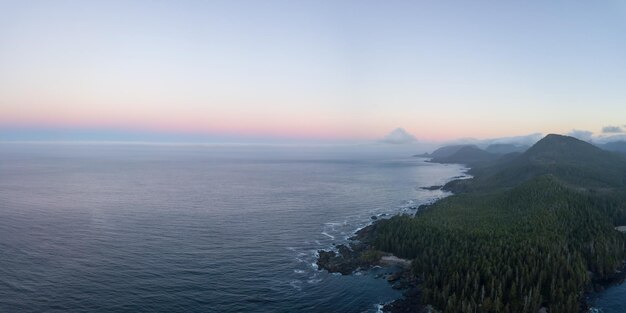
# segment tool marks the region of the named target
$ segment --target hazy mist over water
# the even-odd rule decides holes
[[[356,229],[369,223],[372,215],[414,211],[408,208],[443,196],[443,192],[422,190],[417,187],[440,184],[462,173],[462,166],[427,163],[405,151],[386,149],[359,149],[343,146],[248,146],[244,145],[210,146],[74,144],[0,144],[0,252],[0,311],[149,311],[224,312],[243,311],[266,312],[351,312],[376,311],[376,305],[399,297],[400,293],[392,289],[385,280],[374,278],[376,272],[341,277],[317,270],[313,265],[316,251],[345,241]]]

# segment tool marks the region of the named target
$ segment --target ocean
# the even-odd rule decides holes
[[[423,190],[418,187],[442,184],[463,172],[463,166],[428,163],[407,154],[360,154],[357,148],[229,145],[217,146],[185,145],[73,144],[0,144],[0,312],[376,312],[378,305],[400,297],[401,292],[392,289],[385,280],[377,277],[384,269],[347,276],[335,275],[316,269],[316,250],[332,248],[372,221],[372,216],[415,212],[410,208],[445,196],[444,192]]]

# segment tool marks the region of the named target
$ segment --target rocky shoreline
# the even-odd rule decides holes
[[[354,236],[350,237],[348,244],[337,245],[337,251],[331,251],[319,250],[317,263],[319,270],[324,269],[331,273],[339,273],[343,275],[350,275],[358,271],[366,271],[376,266],[389,267],[395,266],[400,269],[376,276],[388,281],[394,289],[404,290],[403,297],[384,305],[381,311],[392,313],[434,313],[439,312],[431,306],[420,302],[420,279],[412,274],[409,260],[400,259],[390,254],[374,249],[371,243],[374,238],[379,221],[374,221],[373,223],[357,231]],[[612,275],[601,279],[592,277],[586,293],[587,295],[580,304],[581,312],[590,312],[591,307],[587,300],[590,294],[601,292],[610,287],[623,283],[626,279],[626,259],[621,268]]]
[[[381,220],[374,220],[371,224],[357,231],[354,236],[349,238],[349,243],[337,245],[335,251],[318,250],[318,259],[316,263],[320,270],[324,269],[331,273],[339,273],[343,275],[350,275],[358,271],[366,271],[378,266],[391,268],[395,266],[400,269],[382,274],[377,277],[388,280],[393,289],[404,290],[403,297],[384,305],[381,311],[392,313],[434,313],[439,312],[429,305],[421,302],[420,279],[412,274],[409,260],[400,259],[388,253],[374,249],[372,243],[376,235],[376,229]],[[601,279],[596,277],[591,273],[591,281],[586,291],[587,296],[581,299],[580,312],[591,312],[591,307],[588,299],[590,294],[601,292],[610,287],[623,283],[626,279],[626,259],[622,267],[612,275]],[[418,211],[426,209],[432,204],[419,205]]]
[[[598,278],[592,277],[591,282],[589,288],[591,292],[601,292],[608,288],[613,286],[622,284],[626,279],[626,260],[624,260],[621,267],[614,273],[606,277],[600,279]]]
[[[368,270],[376,266],[386,267],[390,268],[394,267],[399,270],[393,271],[377,276],[388,281],[394,289],[404,290],[403,297],[383,306],[382,311],[394,313],[415,312],[435,312],[432,307],[423,305],[420,300],[419,280],[411,272],[410,261],[398,258],[388,253],[373,249],[371,242],[375,235],[377,225],[379,221],[375,221],[370,225],[365,227],[356,232],[354,236],[349,239],[349,244],[342,244],[337,246],[335,251],[331,251],[319,250],[317,264],[319,269],[324,269],[331,273],[339,273],[343,275],[349,275],[361,270]]]

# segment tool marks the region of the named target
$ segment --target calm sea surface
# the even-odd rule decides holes
[[[408,208],[443,196],[443,192],[421,190],[417,187],[441,184],[462,173],[461,166],[431,164],[407,155],[370,157],[329,147],[177,146],[61,144],[0,144],[0,312],[155,312],[355,312],[376,311],[376,305],[398,298],[400,294],[372,273],[343,277],[318,271],[314,265],[316,251],[345,241],[356,229],[369,223],[372,215],[413,212]]]
[[[622,313],[626,312],[626,284],[622,284],[620,285],[611,287],[600,293],[594,294],[591,297],[591,302],[594,307],[591,312],[594,313]]]

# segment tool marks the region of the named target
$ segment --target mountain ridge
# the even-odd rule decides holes
[[[476,177],[472,180],[452,181],[447,184],[444,189],[455,192],[466,192],[470,190],[485,190],[501,188],[510,188],[535,177],[543,175],[553,175],[562,182],[572,186],[590,189],[622,187],[626,185],[626,157],[616,153],[603,150],[591,144],[572,137],[553,134],[549,134],[523,153],[508,160],[474,168],[469,172]]]

